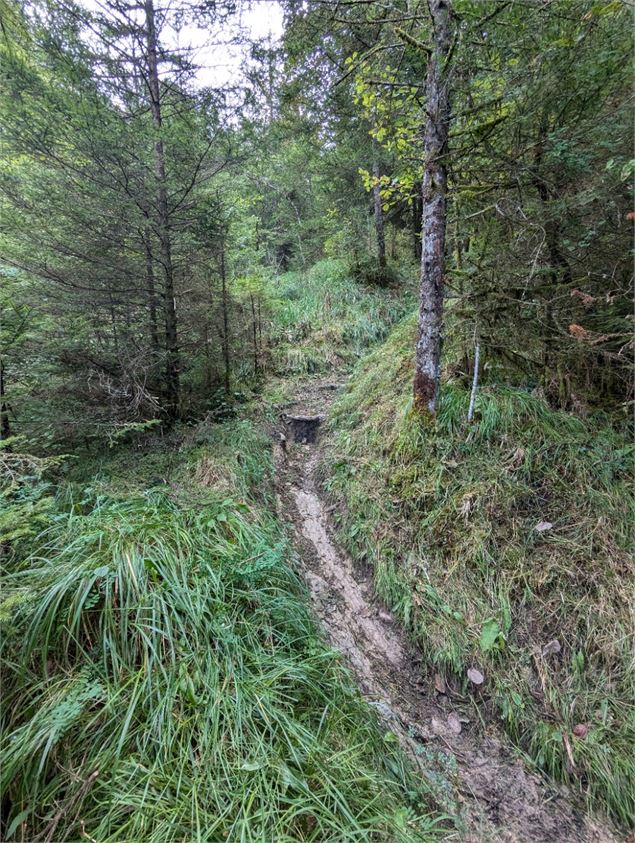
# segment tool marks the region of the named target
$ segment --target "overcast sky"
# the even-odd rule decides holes
[[[212,33],[189,26],[184,28],[178,36],[178,46],[192,46],[196,48],[196,58],[200,68],[197,74],[198,83],[202,86],[220,86],[235,80],[240,73],[248,47],[230,46],[226,43],[237,30],[239,24],[246,38],[251,41],[270,37],[274,42],[280,39],[283,29],[283,11],[277,0],[257,0],[249,6],[245,5],[237,15],[238,21],[231,27],[234,33]]]
[[[241,70],[249,49],[249,41],[269,39],[274,43],[280,39],[283,31],[283,10],[277,0],[239,0],[237,14],[222,28],[199,28],[193,25],[182,26],[178,31],[167,26],[162,33],[162,39],[167,47],[193,48],[193,58],[200,68],[196,76],[199,87],[207,86],[220,87],[232,82],[240,81]],[[107,6],[104,0],[78,0],[88,9],[107,13]],[[239,46],[230,44],[241,33],[243,43]],[[157,2],[157,8],[162,4]]]

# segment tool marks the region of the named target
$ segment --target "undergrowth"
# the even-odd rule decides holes
[[[278,374],[313,374],[327,371],[331,368],[353,363],[372,345],[385,338],[391,325],[407,312],[409,296],[403,285],[390,291],[353,281],[345,262],[337,259],[325,259],[306,272],[290,272],[276,279],[274,319],[279,340],[273,349],[273,371]]]
[[[632,526],[635,522],[632,493],[632,445],[598,416],[583,419],[550,409],[538,394],[485,383],[477,399],[475,421],[466,423],[469,395],[465,387],[450,381],[443,386],[438,418],[432,427],[414,419],[411,410],[413,322],[406,319],[380,348],[370,354],[353,375],[350,389],[335,406],[327,488],[340,505],[340,535],[354,557],[372,564],[378,591],[401,618],[422,649],[429,664],[455,684],[457,692],[474,693],[465,671],[476,666],[486,678],[478,699],[498,713],[511,737],[550,775],[571,785],[625,826],[633,822],[635,785],[634,732],[635,696],[630,609],[632,604]]]
[[[49,528],[33,541],[29,553],[8,555],[0,607],[4,697],[0,773],[5,823],[1,834],[3,841],[84,840],[170,843],[180,841],[427,841],[437,836],[421,786],[352,685],[334,653],[319,638],[283,532],[272,514],[268,438],[245,421],[201,427],[188,433],[177,460],[169,450],[138,455],[125,451],[103,462],[90,487],[76,479],[59,494]]]

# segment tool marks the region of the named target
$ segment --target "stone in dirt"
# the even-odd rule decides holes
[[[543,657],[559,653],[561,651],[561,647],[560,643],[557,638],[549,642],[543,647],[542,652]]]
[[[459,735],[462,730],[462,726],[461,719],[456,713],[452,712],[447,716],[447,724],[451,732],[455,735]]]

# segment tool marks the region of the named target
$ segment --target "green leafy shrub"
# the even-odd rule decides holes
[[[348,269],[350,276],[356,281],[365,285],[381,287],[383,288],[395,286],[399,283],[399,274],[393,265],[389,264],[383,267],[379,263],[376,257],[369,255],[358,256],[349,262]]]
[[[38,534],[46,526],[55,507],[51,484],[47,479],[47,474],[60,465],[64,458],[60,457],[41,458],[24,452],[25,444],[20,437],[11,437],[0,442],[0,554],[6,557],[10,556],[18,549],[25,546],[29,539]]]

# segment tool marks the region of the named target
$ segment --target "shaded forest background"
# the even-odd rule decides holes
[[[2,436],[19,433],[50,444],[111,437],[128,424],[191,418],[232,404],[256,385],[265,371],[281,371],[289,355],[308,371],[321,363],[302,356],[303,324],[276,327],[277,315],[292,308],[284,272],[305,270],[322,258],[335,260],[353,283],[415,288],[419,269],[427,17],[411,4],[386,7],[360,3],[289,5],[282,45],[253,45],[243,79],[231,90],[200,89],[188,51],[173,49],[165,33],[188,13],[219,27],[232,16],[232,5],[171,7],[170,12],[112,2],[92,11],[75,4],[4,5],[2,45]],[[630,13],[623,3],[459,3],[455,5],[448,177],[446,374],[469,378],[475,338],[480,342],[484,377],[541,388],[551,404],[584,413],[596,405],[618,411],[630,397],[631,316],[630,201],[633,172],[630,145]]]

